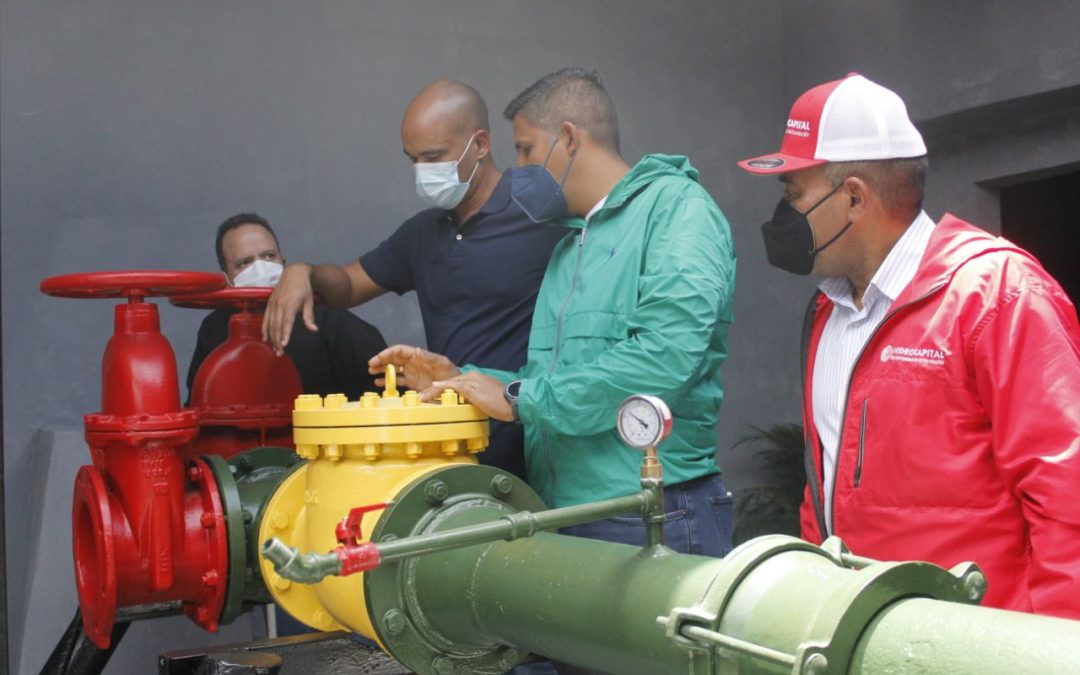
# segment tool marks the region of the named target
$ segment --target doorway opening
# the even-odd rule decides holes
[[[1075,306],[1080,307],[1080,168],[1072,167],[1068,172],[1000,188],[1001,230],[1003,236],[1033,254],[1061,285]]]

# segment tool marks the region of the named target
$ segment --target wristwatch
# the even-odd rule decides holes
[[[520,421],[518,410],[518,402],[521,384],[520,379],[507,384],[503,393],[505,399],[509,404],[511,408],[513,419],[516,422]]]

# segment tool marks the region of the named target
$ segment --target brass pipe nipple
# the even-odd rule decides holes
[[[663,478],[663,467],[658,457],[655,446],[646,448],[641,468],[641,477],[643,481],[647,480],[651,482],[662,482]]]

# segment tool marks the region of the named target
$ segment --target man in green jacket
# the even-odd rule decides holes
[[[511,102],[504,113],[513,123],[518,166],[514,170],[512,196],[530,218],[568,228],[568,234],[555,246],[535,307],[526,365],[517,373],[455,365],[444,357],[411,346],[392,346],[371,360],[372,373],[391,363],[404,370],[404,381],[430,400],[445,388],[453,389],[495,419],[520,421],[525,427],[528,482],[552,508],[630,494],[639,489],[640,454],[624,446],[615,430],[616,410],[626,397],[637,392],[658,396],[668,403],[675,421],[670,437],[658,447],[665,474],[665,543],[682,552],[721,556],[730,549],[731,501],[715,463],[717,411],[723,397],[719,368],[727,354],[726,335],[732,321],[735,257],[728,223],[684,156],[648,155],[631,168],[621,159],[614,106],[594,71],[569,67],[541,78]],[[639,545],[646,541],[642,519],[628,516],[569,528],[563,533]]]

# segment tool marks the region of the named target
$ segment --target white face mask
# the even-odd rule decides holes
[[[271,287],[276,285],[283,271],[283,265],[276,262],[258,259],[252,263],[235,276],[231,285],[237,287]]]
[[[478,168],[479,159],[467,181],[463,183],[459,180],[457,166],[464,157],[476,136],[474,132],[458,160],[452,161],[414,164],[415,174],[416,192],[424,201],[432,206],[444,209],[453,209],[462,201]]]

